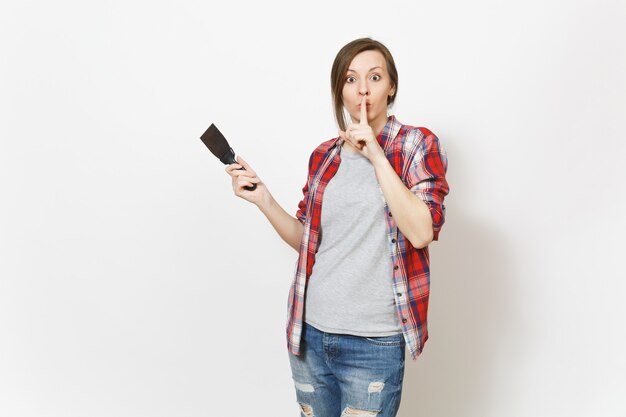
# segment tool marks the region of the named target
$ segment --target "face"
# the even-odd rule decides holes
[[[367,106],[368,122],[371,126],[385,124],[387,120],[387,97],[394,94],[395,88],[391,83],[387,70],[386,62],[382,53],[376,50],[368,50],[357,54],[350,63],[342,93],[344,105],[348,111],[354,123],[359,122],[360,116],[360,105],[363,95],[367,96]]]

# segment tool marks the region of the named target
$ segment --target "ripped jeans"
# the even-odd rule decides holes
[[[363,337],[345,334],[326,333],[304,322],[299,356],[288,352],[296,391],[296,395],[303,417],[358,417],[363,416],[394,417],[399,409],[404,372],[405,342],[402,334],[382,337]]]

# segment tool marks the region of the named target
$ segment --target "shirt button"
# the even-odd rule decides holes
[[[398,267],[400,266],[396,265],[394,266],[394,270],[396,270],[400,268]]]
[[[395,294],[399,297],[403,296],[402,295],[402,294],[403,293],[399,292]]]
[[[407,319],[403,318],[402,321],[402,323],[406,323],[407,321]]]
[[[392,213],[390,211],[389,213],[389,217],[392,217]]]
[[[394,237],[392,240],[392,243],[396,243],[396,239]]]

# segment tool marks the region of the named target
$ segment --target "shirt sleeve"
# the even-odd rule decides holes
[[[449,186],[445,177],[448,163],[447,158],[447,153],[440,144],[439,140],[436,135],[429,132],[421,142],[412,160],[408,170],[408,187],[412,193],[425,202],[428,206],[432,218],[433,232],[433,240],[438,240],[439,233],[445,221],[445,211],[444,198],[449,192]]]
[[[306,215],[306,211],[308,196],[308,181],[302,189],[303,197],[301,201],[300,201],[298,205],[298,209],[296,213],[296,218],[303,224],[305,223]]]
[[[311,175],[312,165],[315,153],[314,151],[309,157],[307,177],[307,181],[302,189],[303,196],[302,200],[298,204],[298,209],[296,213],[296,218],[304,225],[307,214],[307,207],[309,195],[309,180]]]

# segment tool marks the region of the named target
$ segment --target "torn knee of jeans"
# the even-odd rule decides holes
[[[303,392],[314,392],[314,388],[312,384],[306,383],[301,383],[297,381],[294,381],[296,389]]]
[[[307,417],[314,417],[313,415],[313,411],[310,405],[306,404],[300,403],[300,407],[303,414]]]
[[[346,407],[343,412],[341,416],[342,417],[371,417],[375,416],[379,413],[378,412],[374,411],[363,410],[351,408],[352,407]]]
[[[369,385],[368,389],[368,393],[372,393],[381,392],[383,389],[385,384],[383,383],[385,382],[371,382]]]

